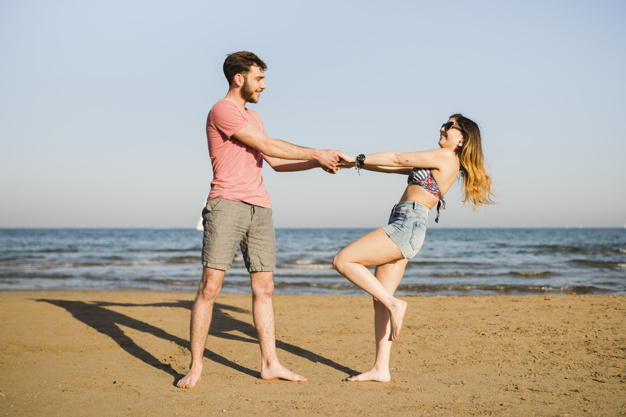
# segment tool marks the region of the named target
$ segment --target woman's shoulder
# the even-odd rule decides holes
[[[437,149],[433,149],[433,152],[436,157],[437,162],[435,167],[432,167],[438,171],[448,173],[458,172],[460,165],[460,161],[455,152],[449,149],[445,148],[439,148]]]
[[[435,149],[435,150],[440,152],[443,156],[453,159],[451,158],[456,158],[456,153],[452,150],[448,148],[437,148],[439,149]]]
[[[428,152],[439,161],[445,163],[457,162],[458,158],[454,151],[450,149],[446,148],[435,148]]]

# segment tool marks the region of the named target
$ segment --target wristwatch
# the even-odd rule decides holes
[[[363,154],[359,154],[356,158],[356,165],[358,168],[362,167],[365,161],[365,155]]]

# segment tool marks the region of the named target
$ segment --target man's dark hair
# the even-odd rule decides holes
[[[233,79],[237,74],[241,74],[245,77],[250,71],[252,66],[256,65],[265,71],[267,68],[266,64],[258,57],[254,53],[246,51],[239,51],[228,55],[223,65],[223,70],[229,84],[229,86],[232,85]]]

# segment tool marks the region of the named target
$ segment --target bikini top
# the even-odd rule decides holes
[[[445,209],[445,202],[443,198],[443,195],[440,190],[437,183],[432,175],[431,170],[426,168],[413,168],[413,169],[408,178],[407,182],[411,185],[418,185],[420,186],[439,199],[437,206],[437,214],[435,222],[439,222],[440,209]]]

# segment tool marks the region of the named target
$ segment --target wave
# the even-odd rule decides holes
[[[34,263],[12,264],[0,265],[0,268],[55,268],[59,267],[66,268],[95,267],[102,267],[119,266],[123,267],[138,266],[148,266],[174,264],[201,264],[201,257],[197,256],[183,256],[157,260],[135,261],[98,262],[75,262],[53,263]]]
[[[544,285],[512,285],[498,284],[494,285],[456,284],[449,285],[433,284],[400,284],[396,291],[396,295],[406,296],[404,295],[437,294],[437,293],[463,295],[474,294],[490,294],[499,295],[530,294],[538,295],[543,294],[587,294],[612,293],[612,290],[607,289],[595,286],[562,286],[556,287]],[[275,283],[275,289],[284,290],[302,288],[308,288],[318,290],[329,290],[339,295],[343,292],[360,292],[359,288],[352,284],[347,282],[322,283],[312,282],[290,282],[280,281]]]
[[[426,267],[425,266],[431,267],[435,267],[445,265],[446,267],[455,266],[459,268],[472,268],[470,269],[488,267],[492,266],[491,264],[482,262],[474,262],[452,261],[414,261],[412,260],[407,263],[406,269]]]
[[[579,294],[610,293],[614,291],[594,286],[565,286],[561,287],[522,285],[506,285],[502,284],[490,285],[415,285],[409,284],[399,286],[397,291],[419,294],[420,293],[433,293],[438,292],[462,294],[488,292],[486,293],[503,294],[568,294],[572,293]]]
[[[518,276],[532,278],[543,277],[547,277],[552,275],[552,271],[512,271],[508,273],[513,276]]]
[[[17,257],[8,257],[0,258],[0,266],[5,263],[9,263],[17,261],[23,261],[27,259],[41,259],[44,257],[40,256],[21,256]]]
[[[162,259],[163,264],[201,264],[201,257],[199,256],[181,256],[183,257],[178,257],[170,258],[163,260]]]
[[[0,272],[0,278],[26,279],[47,279],[60,280],[74,278],[74,275],[64,274],[47,274],[35,273],[13,272]]]
[[[466,275],[466,273],[462,272],[451,272],[449,273],[434,273],[433,276],[440,278],[459,277],[467,276]]]
[[[330,270],[334,269],[332,263],[324,260],[314,259],[298,259],[296,260],[288,260],[276,266],[279,269],[293,269],[316,270]]]
[[[574,259],[568,262],[578,265],[587,267],[600,268],[606,268],[611,269],[619,266],[619,264],[615,262],[603,261],[592,260],[586,259]]]
[[[163,253],[174,252],[196,252],[200,253],[203,249],[200,247],[191,247],[189,248],[174,248],[152,249],[130,249],[126,251],[129,252],[149,252],[160,253],[165,252]]]
[[[143,279],[137,279],[133,281],[135,282],[152,283],[156,283],[168,286],[185,287],[198,287],[198,280],[190,281],[170,279],[162,279],[164,280],[154,279],[145,278]]]
[[[622,248],[616,248],[612,245],[600,244],[592,244],[583,246],[565,245],[543,245],[534,245],[522,246],[518,252],[519,253],[532,253],[539,252],[543,254],[576,255],[584,254],[591,255],[609,255],[619,253],[625,253],[626,251]]]
[[[275,283],[275,288],[299,287],[324,289],[335,290],[353,290],[357,288],[354,284],[348,283],[339,282],[335,283],[327,283],[305,282],[290,282],[280,281]]]
[[[274,277],[286,279],[296,279],[300,278],[307,279],[313,279],[317,278],[322,279],[329,279],[327,278],[336,279],[341,279],[341,276],[337,273],[331,274],[320,272],[322,273],[314,273],[316,272],[296,274],[289,272],[283,273],[282,271],[276,270],[274,273]],[[311,269],[311,271],[324,271],[326,270],[320,269]]]
[[[305,265],[327,264],[328,264],[328,261],[317,259],[297,259],[295,260],[289,260],[285,261],[286,264]]]
[[[589,251],[589,247],[572,246],[566,245],[538,244],[540,245],[533,245],[523,246],[523,248],[535,249],[542,252],[557,253],[585,253]]]
[[[16,249],[11,249],[10,252],[15,253],[34,253],[32,252],[41,253],[76,253],[80,252],[80,250],[75,248],[48,248],[44,249],[22,249],[24,250]]]

